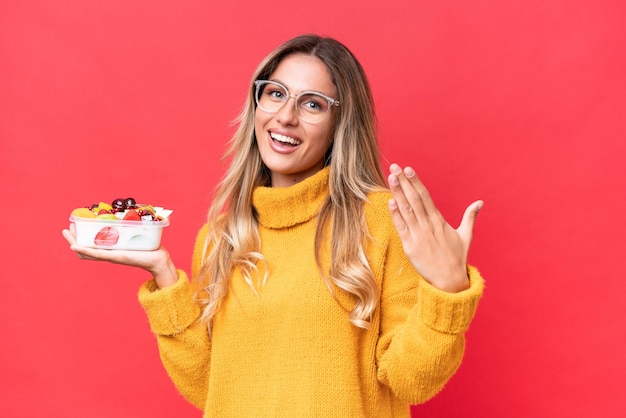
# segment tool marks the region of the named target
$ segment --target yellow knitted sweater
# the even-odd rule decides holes
[[[387,208],[388,192],[372,193],[364,209],[371,238],[367,248],[367,259],[381,290],[381,296],[369,330],[358,329],[347,320],[353,299],[336,287],[334,298],[317,269],[314,252],[314,235],[319,207],[328,196],[328,167],[310,178],[289,188],[256,188],[253,200],[259,219],[262,252],[268,263],[269,277],[256,296],[238,273],[233,276],[230,290],[214,320],[212,340],[208,337],[206,326],[198,321],[201,309],[193,303],[193,290],[185,273],[179,270],[179,280],[173,287],[157,290],[154,281],[146,282],[139,291],[139,300],[147,313],[152,330],[156,335],[162,361],[178,390],[209,417],[410,417],[409,405],[424,402],[436,394],[460,366],[464,348],[464,334],[470,323],[483,289],[483,280],[474,268],[468,267],[471,285],[468,290],[455,294],[441,292],[422,279],[405,256]],[[205,225],[199,233],[194,253],[192,275],[197,275],[201,264],[201,253],[207,231]],[[259,265],[261,278],[265,267]],[[325,264],[331,261],[325,252]]]

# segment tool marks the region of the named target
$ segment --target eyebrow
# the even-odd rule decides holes
[[[332,98],[332,95],[329,94],[324,92],[312,89],[304,89],[306,90],[302,90],[295,95],[297,95],[303,92],[312,92],[321,94]],[[288,92],[292,93],[291,89],[287,86],[287,84],[282,81],[278,79],[268,79],[268,81],[271,81],[276,82],[287,88]]]

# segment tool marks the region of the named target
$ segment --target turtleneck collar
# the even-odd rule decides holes
[[[290,187],[275,188],[259,186],[253,191],[253,205],[258,215],[259,223],[263,226],[276,229],[290,227],[308,221],[318,214],[322,205],[329,195],[328,186],[330,167],[325,167],[314,175]]]

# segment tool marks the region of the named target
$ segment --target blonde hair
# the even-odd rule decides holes
[[[329,271],[322,273],[332,293],[331,283],[353,296],[356,302],[349,316],[350,322],[359,327],[367,329],[377,304],[379,290],[365,256],[368,232],[364,214],[364,204],[369,193],[385,187],[384,177],[380,167],[374,107],[370,88],[361,65],[350,51],[335,39],[303,34],[286,42],[278,47],[263,60],[253,75],[246,103],[238,119],[238,128],[229,143],[225,158],[232,157],[231,164],[217,188],[215,198],[208,215],[210,227],[203,264],[198,277],[202,289],[198,295],[199,302],[204,305],[202,319],[206,321],[210,334],[212,321],[229,286],[229,280],[235,269],[239,268],[248,284],[256,291],[252,276],[258,262],[266,262],[261,252],[258,225],[252,203],[253,191],[257,186],[270,186],[270,173],[262,161],[257,146],[254,130],[254,118],[255,106],[253,84],[256,79],[268,79],[282,60],[292,54],[307,54],[318,58],[326,65],[338,92],[339,107],[333,110],[335,123],[333,144],[326,157],[326,165],[330,165],[329,184],[329,197],[319,213],[315,242],[315,256],[321,272],[320,250],[326,242],[325,233],[330,227],[330,252],[332,260]],[[359,220],[359,228],[354,227],[354,219]]]

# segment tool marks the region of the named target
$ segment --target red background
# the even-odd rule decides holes
[[[189,270],[193,237],[203,220],[215,185],[224,167],[219,161],[256,64],[281,41],[305,31],[333,36],[347,44],[362,62],[370,78],[378,108],[384,160],[414,165],[449,222],[457,224],[466,205],[478,197],[487,202],[477,221],[470,261],[479,267],[487,280],[487,289],[469,334],[465,362],[440,395],[413,410],[415,416],[476,417],[613,417],[626,415],[624,380],[626,373],[624,247],[626,97],[625,2],[614,0],[379,2],[321,0],[313,3],[276,2],[124,1],[89,2],[10,0],[0,4],[0,238],[2,265],[0,297],[0,417],[200,417],[175,391],[160,364],[155,342],[135,295],[146,276],[127,268],[80,261],[69,251],[60,233],[72,208],[128,195],[176,210],[163,238],[179,267]]]

